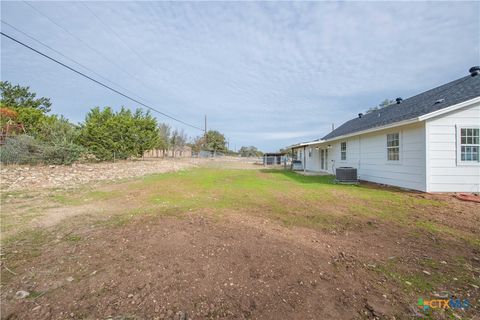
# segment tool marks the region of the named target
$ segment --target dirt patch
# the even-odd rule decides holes
[[[330,254],[319,244],[313,245],[291,240],[292,233],[275,226],[275,232],[263,230],[262,225],[269,222],[233,218],[227,222],[219,223],[204,217],[196,216],[183,220],[165,218],[158,221],[143,220],[121,228],[110,230],[108,239],[104,237],[104,230],[97,230],[89,234],[87,240],[74,244],[62,243],[52,247],[45,247],[41,255],[29,264],[35,268],[26,268],[27,277],[10,283],[4,291],[3,317],[13,319],[45,319],[66,317],[91,319],[112,316],[134,316],[142,319],[171,318],[180,311],[195,319],[208,318],[316,318],[320,315],[330,318],[350,318],[362,310],[361,286],[336,275],[330,264]],[[15,288],[46,294],[33,300],[19,300],[14,298]]]
[[[369,233],[353,232],[345,234],[319,232],[303,228],[285,228],[268,219],[230,213],[220,220],[214,219],[207,214],[197,213],[178,218],[144,217],[116,228],[90,227],[78,230],[76,222],[70,225],[69,237],[75,234],[74,242],[60,234],[43,245],[38,256],[25,260],[19,259],[14,269],[18,276],[12,276],[2,291],[2,319],[105,319],[111,317],[117,319],[181,319],[182,314],[188,315],[187,319],[319,319],[364,319],[368,318],[403,319],[414,315],[416,298],[374,268],[393,259],[411,269],[423,269],[415,265],[415,258],[425,245],[431,245],[433,241],[420,241],[397,234],[399,230],[385,224]],[[452,262],[455,257],[448,252],[471,256],[460,244],[447,242],[441,244],[447,250],[430,258]],[[17,290],[24,290],[35,294],[32,298],[18,299],[14,297]],[[8,246],[6,254],[10,257],[23,253],[10,251]]]

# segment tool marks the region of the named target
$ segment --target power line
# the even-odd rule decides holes
[[[117,68],[133,78],[135,78],[139,81],[145,86],[148,86],[143,81],[123,68],[103,54],[103,53],[91,46],[86,42],[77,36],[61,25],[44,13],[28,2],[26,1],[22,1],[36,12],[41,15],[52,23],[54,24],[75,39],[80,42],[91,50],[98,54]]]
[[[138,57],[146,65],[155,72],[156,72],[155,68],[141,55],[124,40],[121,37],[118,33],[105,22],[88,6],[86,2],[80,2],[96,19],[118,39],[123,43],[125,47],[126,47]]]
[[[166,117],[173,120],[193,128],[203,131],[203,129],[179,119],[171,116],[154,108],[139,101],[101,82],[69,66],[30,46],[0,31],[0,34],[5,37],[25,47],[46,58],[84,77],[106,88],[111,91],[120,95],[132,101],[145,107]]]
[[[1,22],[6,25],[27,37],[32,40],[53,51],[58,54],[72,62],[78,65],[92,73],[105,80],[131,93],[141,99],[145,101],[147,100],[145,99],[140,97],[130,90],[115,82],[108,79],[90,68],[75,60],[67,56],[61,52],[39,40],[27,33],[21,30],[7,22],[1,19],[0,20]]]
[[[79,2],[111,33],[127,48],[134,54],[153,72],[161,76],[156,67],[149,63],[148,60],[143,57],[135,48],[131,46],[116,32],[114,28],[111,27],[97,14],[95,12],[87,3],[82,1],[83,2]],[[150,103],[152,103],[152,102],[145,99],[142,99]],[[166,71],[165,68],[164,71]]]
[[[52,23],[75,39],[80,42],[88,48],[93,51],[111,64],[121,71],[133,78],[137,79],[143,86],[148,87],[152,89],[158,89],[151,86],[135,75],[129,72],[119,65],[110,59],[101,52],[95,48],[91,46],[86,42],[58,23],[57,22],[27,1],[22,1],[40,15],[47,19]],[[138,55],[143,61],[146,64],[152,69],[155,69],[148,64],[144,58],[139,55],[136,51],[129,47],[129,49]],[[151,104],[154,103],[150,101],[135,94],[133,94],[137,97]],[[128,47],[128,45],[115,33],[116,36]],[[121,86],[118,86],[131,93],[133,92]],[[111,80],[105,79],[113,84],[115,82],[109,81]],[[104,79],[106,78],[100,76]],[[95,18],[99,19],[98,17]]]

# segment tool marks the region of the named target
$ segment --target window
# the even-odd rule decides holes
[[[341,142],[341,160],[346,160],[347,146],[347,142]]]
[[[312,157],[312,148],[309,148],[308,156],[311,157]]]
[[[480,128],[460,128],[460,157],[461,161],[475,162],[479,161],[480,137]]]
[[[388,161],[399,161],[400,159],[400,142],[399,133],[394,133],[390,134],[387,134],[387,157]]]

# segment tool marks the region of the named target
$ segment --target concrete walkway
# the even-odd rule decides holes
[[[301,170],[303,171],[295,171],[296,173],[307,176],[321,176],[332,175],[332,174],[327,172],[309,171],[305,171]]]

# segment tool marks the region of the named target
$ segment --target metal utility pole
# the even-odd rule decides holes
[[[205,113],[204,120],[204,141],[206,145],[207,142],[207,116]]]

